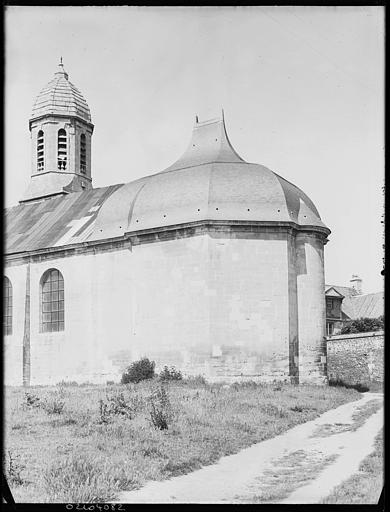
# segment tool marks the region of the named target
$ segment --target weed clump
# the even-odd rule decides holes
[[[58,390],[51,394],[42,401],[42,407],[48,415],[57,414],[62,414],[65,406],[64,396],[65,398],[65,390],[61,385]]]
[[[66,387],[76,387],[80,385],[75,381],[69,381],[61,380],[60,382],[56,383],[56,386],[61,387],[59,388]]]
[[[39,397],[36,395],[35,394],[26,392],[25,395],[25,400],[24,405],[28,407],[28,408],[33,407],[39,407],[41,406],[41,402]]]
[[[17,485],[21,485],[25,482],[20,473],[25,469],[25,465],[20,462],[20,455],[16,455],[12,454],[11,450],[8,450],[7,457],[3,455],[3,471],[6,477],[10,484]]]
[[[121,384],[136,383],[153,378],[155,374],[155,362],[150,360],[145,357],[131,364],[125,371],[122,375]]]
[[[160,388],[155,389],[150,398],[150,403],[151,407],[150,412],[151,422],[154,428],[161,430],[167,430],[169,425],[173,418],[173,414],[171,405],[169,397],[167,392],[163,386],[158,387]]]
[[[65,406],[65,402],[59,398],[58,397],[54,397],[50,399],[47,399],[43,402],[42,407],[46,412],[46,413],[50,415],[55,414],[61,414],[63,411]]]
[[[229,387],[233,390],[238,391],[242,389],[256,389],[262,386],[262,383],[251,380],[244,380],[239,382],[235,382]]]
[[[315,410],[315,408],[309,406],[297,404],[289,408],[290,410],[294,412],[300,412],[298,413],[305,412]]]
[[[106,400],[100,399],[99,402],[99,423],[108,423],[112,417],[116,415],[123,416],[128,419],[132,419],[134,415],[135,404],[132,404],[126,401],[123,393],[117,393],[119,394],[107,395]]]
[[[195,387],[200,386],[205,386],[207,385],[207,381],[203,375],[199,374],[194,376],[191,375],[183,379],[183,383],[185,383]]]
[[[48,398],[47,397],[42,399],[35,394],[26,392],[25,395],[25,401],[23,405],[29,409],[37,408],[42,409],[48,414],[61,414],[65,406],[65,403],[63,399],[63,392],[62,387],[59,392],[54,395]]]
[[[266,403],[259,408],[266,414],[270,416],[274,416],[276,417],[283,418],[288,416],[287,412],[284,410],[282,406],[273,404],[274,403]]]
[[[164,369],[160,372],[159,376],[159,380],[162,381],[181,381],[183,378],[182,373],[173,366],[169,369],[168,366],[164,366]]]
[[[100,399],[99,402],[99,423],[108,423],[110,419],[110,416],[108,404],[102,399]]]
[[[92,459],[83,454],[72,454],[54,462],[45,472],[43,478],[46,491],[51,499],[56,502],[63,502],[96,503],[107,501],[115,496],[118,490],[120,482],[113,476],[111,471],[107,471],[107,464],[102,460],[98,458]]]

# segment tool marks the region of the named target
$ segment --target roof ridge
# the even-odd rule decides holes
[[[255,164],[243,161],[242,162],[232,161],[225,161],[221,162],[221,161],[216,160],[214,161],[205,162],[187,166],[185,167],[176,168],[168,170],[164,170],[154,174],[148,175],[150,176],[167,173],[180,171],[206,165],[223,164],[241,164],[258,165],[260,164]]]
[[[358,294],[351,296],[353,298],[363,297],[371,295],[383,294],[384,296],[384,291],[381,291],[377,292],[373,292]]]

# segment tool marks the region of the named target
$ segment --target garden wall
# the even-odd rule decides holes
[[[341,380],[346,383],[351,384],[359,383],[366,384],[373,382],[383,382],[384,376],[384,331],[371,332],[341,335],[327,337],[327,368],[329,380]]]

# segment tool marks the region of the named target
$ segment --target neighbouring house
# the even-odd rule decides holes
[[[61,62],[55,76],[37,96],[29,122],[31,137],[31,181],[18,205],[7,209],[5,216],[4,339],[5,379],[6,384],[49,384],[61,381],[94,382],[118,381],[124,368],[144,355],[155,361],[157,370],[165,365],[173,365],[186,374],[202,374],[211,380],[242,379],[284,380],[326,383],[326,358],[324,280],[324,248],[330,231],[322,221],[314,204],[303,191],[263,165],[245,162],[233,148],[226,133],[224,117],[202,122],[196,118],[190,143],[184,154],[168,167],[131,182],[98,188],[92,186],[91,146],[94,127],[86,100],[71,82]],[[340,300],[334,287],[335,300]]]
[[[356,275],[353,275],[350,281],[351,287],[332,285],[325,285],[326,315],[326,336],[338,335],[347,321],[363,317],[376,318],[384,314],[384,292],[371,293],[367,294],[362,294],[362,279]]]

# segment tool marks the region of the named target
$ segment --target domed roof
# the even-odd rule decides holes
[[[35,101],[32,111],[30,121],[44,115],[57,114],[76,116],[90,123],[91,123],[91,116],[88,104],[80,92],[68,79],[68,75],[64,69],[61,58],[58,71],[55,74],[53,79],[42,89]]]
[[[331,232],[323,223],[313,202],[297,187],[262,165],[245,162],[230,145],[223,118],[200,123],[196,118],[192,139],[185,153],[173,164],[163,171],[123,185],[106,200],[100,209],[90,239],[107,238],[122,235],[127,232],[158,228],[201,221],[212,221],[287,224],[318,231],[326,235]]]

